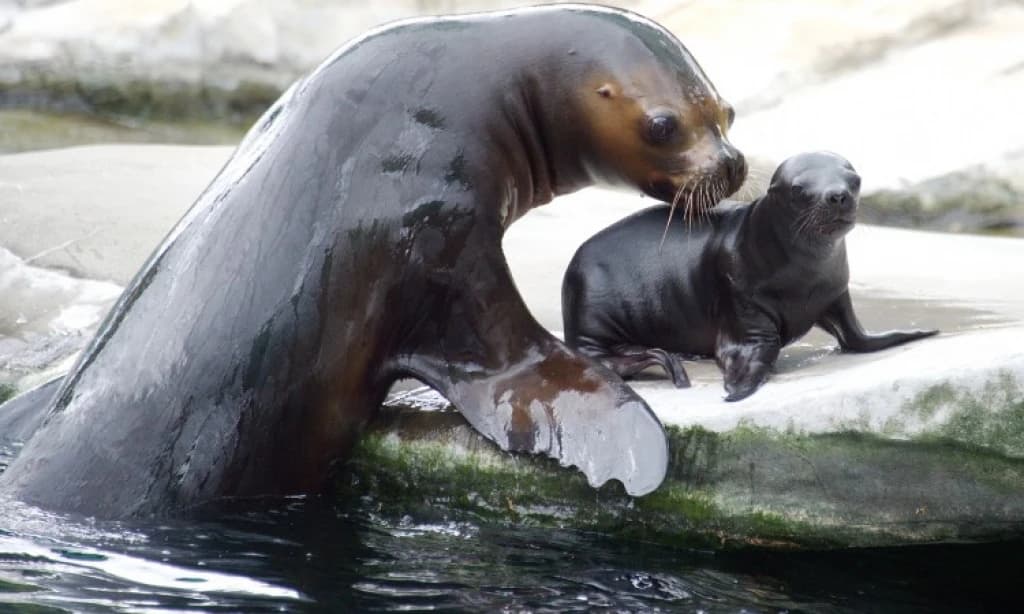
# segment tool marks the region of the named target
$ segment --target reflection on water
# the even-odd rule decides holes
[[[189,520],[113,522],[71,521],[12,502],[0,502],[0,611],[64,612],[217,611],[385,611],[398,610],[583,612],[588,611],[705,612],[998,610],[1016,603],[1016,579],[1024,561],[1024,542],[977,546],[948,546],[831,553],[716,553],[679,549],[568,529],[549,529],[484,521],[449,510],[441,517],[414,517],[397,510],[381,510],[373,500],[334,500],[319,497],[237,502]]]

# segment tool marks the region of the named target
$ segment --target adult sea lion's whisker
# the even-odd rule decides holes
[[[709,185],[708,192],[708,201],[704,210],[704,214],[706,222],[710,222],[712,217],[711,210],[719,203],[719,198],[721,179],[717,179]]]
[[[687,224],[687,232],[688,234],[692,233],[693,219],[694,195],[692,189],[687,196],[685,211],[685,216]]]
[[[688,182],[681,185],[677,190],[673,198],[671,203],[667,221],[659,244],[659,252],[665,241],[674,213],[680,197],[684,189]]]

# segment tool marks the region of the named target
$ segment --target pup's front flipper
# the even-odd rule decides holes
[[[874,352],[911,341],[935,335],[940,331],[934,330],[892,331],[876,334],[867,333],[860,324],[853,310],[852,303],[848,292],[844,292],[842,296],[833,303],[817,323],[822,328],[837,339],[843,351],[858,352]]]
[[[742,400],[755,392],[766,380],[778,356],[780,349],[778,343],[723,344],[717,351],[716,359],[724,376],[724,385],[727,392],[726,401],[731,402]]]
[[[729,327],[720,331],[715,350],[716,361],[723,374],[727,402],[739,401],[753,394],[767,379],[780,353],[782,342],[776,322],[767,312],[752,302],[738,300],[730,305],[735,318]]]

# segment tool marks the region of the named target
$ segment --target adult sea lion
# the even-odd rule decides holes
[[[562,5],[498,13],[405,21],[375,30],[342,48],[280,98],[253,127],[232,158],[139,272],[55,396],[46,421],[0,479],[0,490],[36,505],[105,517],[165,513],[221,497],[311,492],[324,485],[333,461],[342,457],[397,377],[413,376],[439,389],[482,434],[505,449],[545,454],[582,470],[594,486],[616,477],[633,495],[649,492],[662,481],[668,460],[664,432],[649,408],[617,376],[553,338],[530,316],[510,276],[501,248],[503,231],[530,208],[595,182],[626,186],[665,200],[699,190],[723,196],[739,187],[746,171],[742,157],[724,138],[733,114],[681,42],[650,20],[616,9]]]
[[[843,351],[870,352],[936,334],[936,330],[895,331],[879,334],[865,333],[854,313],[848,289],[849,274],[844,237],[854,226],[861,180],[848,161],[832,153],[818,152],[796,155],[777,167],[766,195],[748,204],[731,203],[711,210],[705,220],[690,222],[686,231],[669,232],[660,243],[670,208],[656,205],[607,227],[583,244],[574,256],[563,279],[562,298],[565,341],[626,378],[654,365],[663,368],[679,388],[690,385],[681,360],[696,356],[714,356],[724,375],[727,402],[750,396],[765,381],[782,348],[818,325],[837,339]],[[683,222],[681,213],[672,219],[673,225]]]

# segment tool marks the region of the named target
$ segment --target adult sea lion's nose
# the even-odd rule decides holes
[[[744,155],[736,148],[728,143],[723,143],[723,156],[725,160],[727,179],[731,188],[730,193],[734,192],[739,189],[746,177],[748,168]]]

